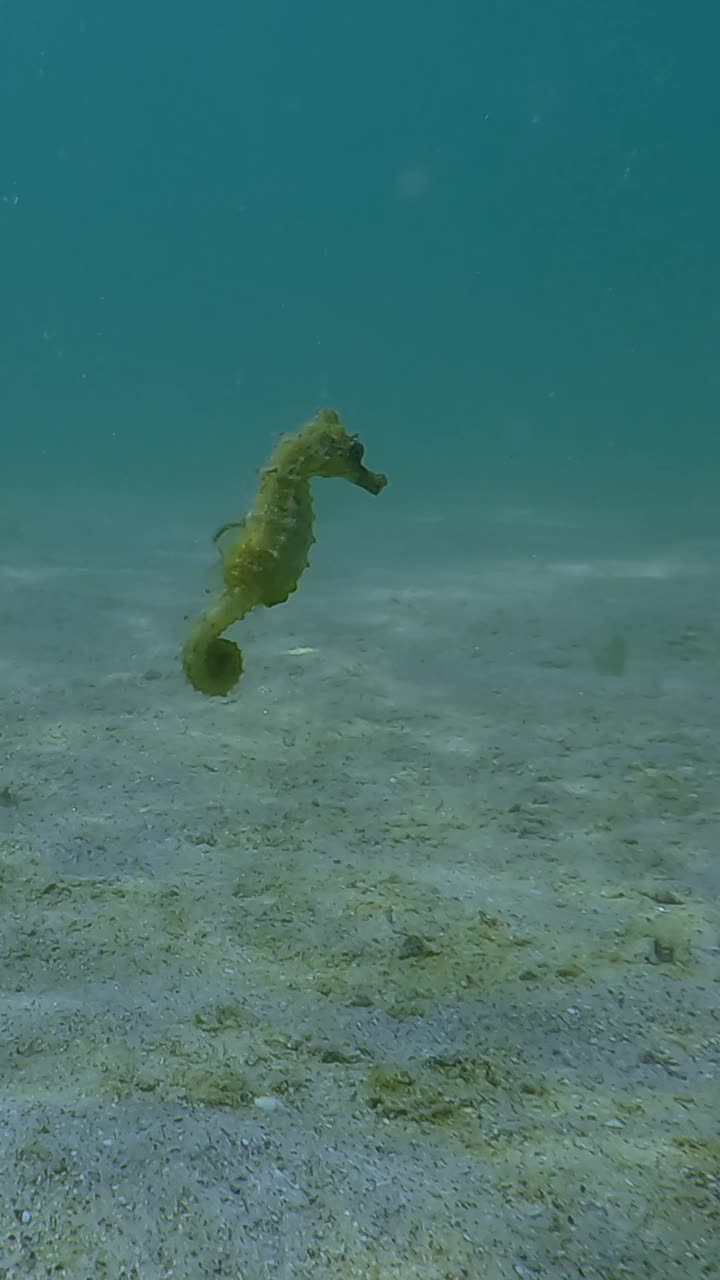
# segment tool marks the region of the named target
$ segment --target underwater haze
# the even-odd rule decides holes
[[[3,3],[1,10],[0,206],[3,297],[1,388],[6,472],[33,483],[184,488],[217,458],[260,461],[266,434],[288,428],[326,402],[340,406],[352,423],[387,440],[403,476],[451,501],[466,487],[550,505],[581,494],[601,505],[712,500],[720,393],[716,348],[720,190],[711,150],[719,109],[714,62],[720,14],[705,0],[683,21],[671,0],[610,0],[602,6],[493,0],[489,3],[266,3],[49,3]]]
[[[720,7],[660,0],[263,0],[0,0],[0,1278],[18,1280],[720,1280],[720,944],[720,532],[718,528]]]

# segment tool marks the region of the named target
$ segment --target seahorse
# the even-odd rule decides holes
[[[281,438],[261,476],[255,503],[243,520],[225,525],[214,535],[222,558],[224,589],[192,625],[183,648],[182,662],[186,676],[195,689],[209,696],[224,696],[236,685],[243,671],[243,654],[235,642],[223,637],[222,632],[260,605],[270,607],[285,602],[296,590],[301,576],[309,562],[309,553],[314,541],[314,512],[311,485],[313,477],[341,477],[377,496],[388,483],[385,475],[372,472],[363,465],[364,447],[358,437],[347,432],[335,410],[324,409],[299,432]]]

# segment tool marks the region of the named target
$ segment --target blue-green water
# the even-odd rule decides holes
[[[416,0],[243,4],[232,2],[4,2],[0,8],[0,393],[5,485],[97,484],[102,488],[184,491],[220,460],[256,467],[276,431],[295,426],[325,402],[337,405],[406,487],[408,501],[446,501],[476,491],[553,505],[583,494],[599,505],[701,504],[714,498],[720,381],[717,349],[720,189],[713,153],[720,103],[715,64],[720,12],[707,0],[685,13],[669,0],[607,0],[603,5],[455,0],[444,6]]]
[[[0,1277],[188,1280],[717,1280],[719,884],[720,597],[717,514],[719,351],[718,4],[628,0],[284,0],[0,0]],[[226,595],[212,532],[246,510],[274,441],[332,404],[391,483],[378,497],[343,483],[317,483],[317,541],[296,595],[271,555],[284,548],[295,574],[305,558],[308,506],[283,485],[260,552],[256,524],[229,546]],[[245,672],[226,697],[205,697],[184,676],[218,663],[209,635],[219,616],[244,652]]]

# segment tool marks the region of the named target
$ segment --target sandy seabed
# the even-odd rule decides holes
[[[320,526],[312,567],[289,604],[254,616],[237,630],[247,671],[229,699],[209,701],[185,686],[177,660],[188,613],[201,605],[209,552],[181,522],[138,529],[136,515],[83,512],[84,533],[64,536],[68,518],[28,524],[5,505],[0,534],[0,1277],[283,1280],[658,1280],[720,1276],[720,936],[718,839],[720,804],[720,545],[640,537],[506,510],[478,519],[406,516],[400,536],[361,513]]]

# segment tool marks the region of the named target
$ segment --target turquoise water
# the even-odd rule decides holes
[[[228,450],[234,466],[262,461],[270,437],[332,402],[372,444],[383,443],[383,466],[404,478],[407,501],[449,500],[478,491],[550,506],[582,495],[599,505],[700,505],[714,498],[720,380],[717,353],[719,187],[712,151],[720,104],[715,71],[720,13],[706,0],[686,18],[671,0],[532,3],[322,2],[248,5],[34,0],[0,8],[0,246],[3,292],[0,375],[5,482],[181,492]]]
[[[719,393],[718,3],[562,0],[284,0],[0,0],[0,1277],[177,1280],[717,1280],[719,884],[720,592],[716,503]],[[212,666],[212,623],[228,605],[254,603],[252,573],[290,589],[270,555],[253,557],[257,523],[228,538],[228,599],[211,534],[246,511],[276,439],[332,404],[390,484],[377,496],[347,484],[318,482],[312,565],[289,601],[228,623],[246,670],[228,697],[203,697],[182,674]],[[307,502],[277,485],[272,541],[300,569],[309,539]]]

